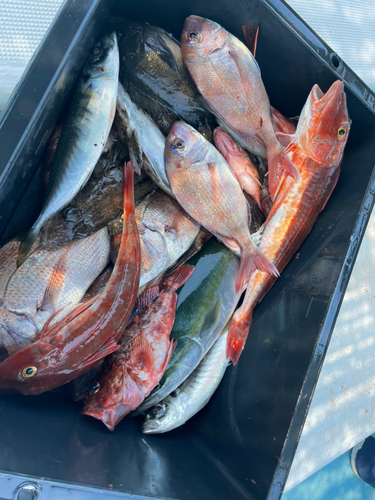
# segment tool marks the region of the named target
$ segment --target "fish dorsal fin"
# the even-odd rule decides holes
[[[257,40],[259,32],[259,26],[257,25],[247,25],[242,27],[243,31],[247,47],[248,47],[254,58],[256,54]]]
[[[164,40],[157,33],[152,37],[148,37],[145,45],[155,52],[159,58],[171,68],[175,73],[179,72],[175,58],[173,54],[168,46]]]
[[[139,312],[142,312],[147,306],[149,304],[159,295],[159,287],[160,286],[156,285],[146,289],[144,293],[138,297],[136,307]]]
[[[275,134],[282,146],[286,148],[292,141],[294,137],[294,135],[289,134],[280,132],[276,132],[276,134]]]
[[[190,277],[194,271],[194,266],[186,264],[183,264],[177,269],[172,273],[170,275],[166,276],[163,282],[163,287],[168,287],[176,290],[182,286]]]

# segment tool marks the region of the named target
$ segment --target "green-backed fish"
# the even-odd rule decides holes
[[[69,112],[58,143],[52,166],[44,205],[38,218],[24,239],[21,245],[18,260],[19,266],[24,262],[41,228],[47,221],[68,204],[85,184],[89,178],[97,162],[106,143],[111,128],[115,113],[118,82],[119,60],[119,55],[116,35],[113,31],[111,35],[105,35],[93,50],[77,86]]]
[[[228,327],[219,337],[193,373],[186,379],[184,383],[163,400],[156,405],[147,412],[146,417],[141,429],[144,434],[164,433],[172,430],[184,424],[207,404],[219,385],[223,377],[229,362],[226,356],[226,346],[228,331]]]
[[[195,369],[223,330],[232,315],[241,295],[236,292],[236,281],[239,269],[239,259],[229,250],[216,240],[212,239],[203,247],[202,251],[187,262],[195,267],[195,273],[184,286],[180,288],[175,321],[171,334],[177,344],[167,368],[160,382],[136,412],[138,414],[159,402],[180,386]]]

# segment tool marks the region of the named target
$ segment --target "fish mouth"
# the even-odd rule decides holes
[[[159,433],[163,432],[160,424],[158,420],[154,419],[150,420],[146,420],[142,425],[141,428],[141,432],[144,434],[150,434]]]
[[[86,415],[102,421],[107,428],[112,432],[117,424],[116,418],[115,411],[110,409],[103,409],[96,406],[88,405],[86,404],[84,408],[81,413],[82,415]]]

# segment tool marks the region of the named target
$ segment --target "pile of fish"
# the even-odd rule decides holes
[[[183,424],[207,404],[222,378],[229,363],[237,364],[249,333],[253,311],[301,245],[329,198],[337,182],[350,126],[343,83],[337,80],[325,94],[314,84],[298,119],[288,119],[270,105],[255,56],[258,27],[243,27],[247,46],[215,22],[194,15],[186,19],[179,42],[161,28],[112,18],[110,32],[95,46],[84,68],[67,115],[56,127],[42,160],[47,191],[41,213],[29,231],[0,247],[0,392],[33,395],[52,390],[70,393],[75,400],[84,399],[83,414],[101,420],[111,432],[126,415],[144,413],[143,433],[164,433]]]

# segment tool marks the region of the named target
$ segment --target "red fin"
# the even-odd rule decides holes
[[[248,311],[241,306],[235,314],[230,325],[227,340],[226,357],[232,361],[234,366],[236,365],[245,345],[245,344],[251,324],[252,316],[252,310]]]
[[[300,178],[300,175],[296,167],[291,160],[287,155],[279,142],[276,142],[268,158],[269,174],[269,186],[270,192],[272,199],[274,199],[281,173],[283,172],[299,182]]]
[[[257,44],[257,40],[259,31],[259,26],[253,25],[247,25],[242,27],[245,38],[246,44],[248,48],[251,52],[254,58],[255,58]]]
[[[164,279],[163,283],[163,287],[168,287],[176,291],[180,287],[190,278],[194,271],[194,266],[183,264],[171,274]]]
[[[49,326],[54,317],[62,311],[68,304],[67,304],[51,316],[42,329],[39,335],[37,340],[48,336],[49,337],[53,335],[67,324],[73,319],[91,306],[97,299],[99,294],[82,304],[77,305],[68,315],[63,318],[50,328]]]
[[[136,307],[141,312],[146,308],[148,304],[152,302],[159,294],[159,287],[160,286],[156,285],[146,289],[144,293],[138,297]]]
[[[270,274],[277,277],[280,275],[277,269],[259,249],[252,242],[251,245],[244,254],[241,258],[240,265],[239,273],[237,278],[236,287],[236,293],[239,293],[250,276],[255,270],[259,270]]]
[[[290,143],[293,139],[293,135],[285,133],[280,132],[276,132],[276,134],[275,134],[280,143],[286,148]]]
[[[119,348],[119,346],[114,338],[111,336],[101,345],[97,351],[90,356],[83,360],[81,360],[78,366],[80,369],[84,368],[88,370],[95,364],[105,357],[114,352]]]
[[[126,364],[130,369],[136,369],[142,367],[142,370],[146,371],[152,369],[154,365],[154,358],[152,349],[150,344],[147,339],[146,335],[142,331],[137,337],[135,341],[132,346],[130,357]]]
[[[41,304],[39,308],[41,310],[54,312],[56,309],[56,299],[62,288],[64,284],[65,279],[67,258],[69,254],[69,248],[67,248],[59,257],[54,267]]]

